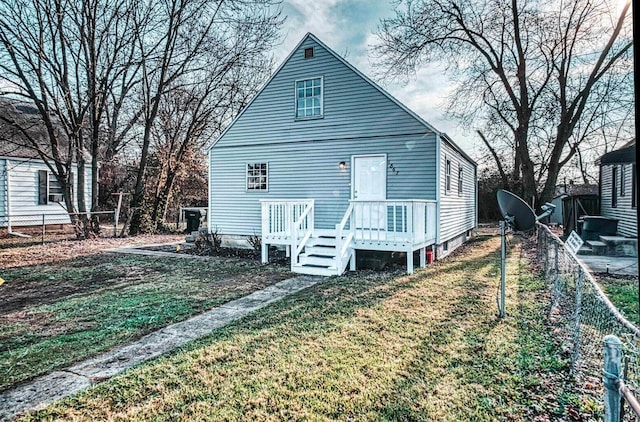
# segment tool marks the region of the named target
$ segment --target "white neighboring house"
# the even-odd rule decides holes
[[[637,180],[635,140],[621,148],[603,155],[598,161],[600,166],[600,210],[602,216],[618,220],[617,233],[622,236],[637,238]]]
[[[7,130],[6,123],[0,122],[0,227],[5,228],[11,233],[14,228],[58,224],[70,224],[70,219],[65,206],[60,185],[44,161],[40,159],[36,151],[20,144],[19,134],[14,130]],[[91,171],[90,167],[85,170],[86,189],[84,193],[87,207],[91,207]],[[77,186],[77,169],[74,163],[72,172],[73,186]],[[21,112],[29,112],[29,106],[20,105]],[[0,111],[6,111],[6,101]],[[74,191],[74,199],[77,205],[77,196]]]

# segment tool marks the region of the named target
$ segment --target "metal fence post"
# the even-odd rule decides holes
[[[574,327],[573,353],[571,370],[574,371],[577,362],[580,356],[581,338],[580,339],[581,331],[581,313],[582,291],[582,270],[578,265],[578,274],[575,282],[576,294],[575,302]]]
[[[554,242],[554,252],[555,256],[554,261],[554,285],[558,286],[559,276],[559,262],[558,264],[559,256],[559,246],[557,242]]]
[[[604,346],[603,382],[605,389],[604,395],[605,409],[604,422],[619,422],[620,416],[620,409],[621,397],[618,384],[621,370],[621,356],[622,358],[621,342],[615,335],[608,335],[603,338]]]
[[[548,239],[548,235],[549,234],[545,233],[545,243],[544,247],[545,251],[545,278],[547,278],[549,274],[549,256]]]

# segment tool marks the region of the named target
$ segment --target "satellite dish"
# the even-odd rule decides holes
[[[498,190],[497,195],[497,199],[500,210],[504,220],[500,220],[501,238],[501,271],[500,298],[498,299],[499,313],[499,317],[503,318],[506,314],[505,307],[505,298],[506,282],[505,278],[506,256],[506,225],[517,231],[525,232],[533,229],[537,221],[550,215],[553,211],[555,207],[553,204],[547,203],[541,207],[543,211],[542,215],[536,216],[534,211],[526,202],[516,195],[506,190]]]
[[[521,198],[510,192],[505,190],[498,190],[497,195],[497,200],[501,213],[508,225],[517,231],[526,231],[530,230],[534,227],[537,220],[534,210],[523,200]]]

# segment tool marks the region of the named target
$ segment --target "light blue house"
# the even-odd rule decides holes
[[[261,90],[209,149],[209,202],[208,227],[222,235],[226,242],[254,235],[262,235],[262,260],[268,262],[268,245],[286,245],[294,272],[323,275],[341,274],[349,264],[354,270],[356,249],[407,252],[407,272],[413,272],[413,252],[418,251],[421,266],[425,265],[425,251],[429,250],[438,258],[445,256],[471,236],[477,224],[476,163],[451,140],[387,93],[313,35],[307,34]]]

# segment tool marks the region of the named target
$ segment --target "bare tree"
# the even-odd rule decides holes
[[[210,141],[220,134],[224,127],[247,102],[259,85],[269,74],[271,63],[265,56],[260,60],[253,59],[243,65],[243,49],[238,45],[234,66],[229,66],[229,60],[216,60],[211,62],[211,66],[201,78],[202,82],[194,84],[181,84],[180,88],[174,89],[165,95],[160,105],[158,115],[151,132],[153,156],[156,169],[153,175],[156,180],[150,185],[155,187],[150,212],[150,219],[153,227],[158,228],[164,223],[170,198],[176,177],[183,172],[185,165],[195,156],[204,157]]]
[[[266,60],[278,37],[278,32],[283,20],[276,0],[153,0],[142,2],[131,0],[8,0],[0,4],[0,83],[7,97],[29,102],[37,108],[45,137],[33,137],[27,127],[22,127],[27,142],[47,164],[62,186],[66,207],[70,213],[89,211],[83,193],[88,183],[92,186],[92,209],[98,205],[98,165],[101,160],[109,161],[126,152],[139,157],[131,206],[138,212],[144,200],[145,173],[160,107],[172,96],[187,93],[196,100],[195,110],[191,101],[186,107],[183,122],[188,120],[185,149],[227,121],[243,102],[237,99],[253,91],[270,67]],[[11,117],[4,123],[19,126],[33,123]],[[72,186],[72,169],[77,167],[77,186]],[[84,180],[89,166],[92,170],[92,181]],[[181,154],[179,146],[172,159],[180,161]],[[83,233],[87,235],[89,225],[85,218]],[[132,233],[139,231],[134,219]],[[72,194],[74,190],[80,194],[74,199]],[[248,77],[252,72],[259,77]]]
[[[155,15],[151,18],[154,30],[149,33],[141,33],[138,43],[145,59],[141,71],[140,99],[142,104],[141,127],[142,135],[139,144],[140,158],[131,205],[134,211],[133,218],[130,224],[130,233],[135,234],[141,231],[143,204],[145,200],[145,174],[154,128],[164,97],[173,91],[192,84],[205,83],[201,78],[207,75],[206,69],[213,67],[220,70],[212,74],[215,79],[219,73],[224,74],[235,67],[245,68],[258,63],[276,42],[279,28],[283,21],[272,0],[229,0],[225,1],[193,0],[168,0],[159,2],[154,10]],[[216,90],[215,95],[227,95],[230,93]]]
[[[496,162],[511,156],[512,179],[522,182],[522,193],[526,198],[550,200],[560,171],[591,138],[584,135],[603,122],[597,118],[608,106],[632,95],[627,87],[632,72],[629,64],[632,42],[630,33],[629,2],[617,13],[615,1],[594,2],[585,0],[548,1],[542,0],[482,0],[468,1],[446,0],[405,0],[399,2],[395,17],[383,20],[378,33],[379,43],[374,49],[382,60],[380,67],[387,77],[406,77],[428,61],[446,62],[451,76],[458,81],[458,89],[449,104],[449,110],[464,123],[481,128],[496,154]]]
[[[69,213],[90,211],[85,199],[87,166],[91,166],[92,210],[97,206],[98,163],[101,144],[101,127],[110,93],[132,65],[131,59],[134,55],[132,33],[136,16],[136,3],[126,0],[105,1],[99,0],[9,0],[0,4],[0,79],[8,88],[4,94],[30,102],[38,109],[41,122],[48,135],[46,139],[24,138],[46,163],[62,187],[65,205]],[[86,236],[91,232],[86,217],[81,218],[79,236]],[[77,166],[77,197],[73,198],[72,169]],[[11,124],[20,126],[23,122],[14,119]]]

